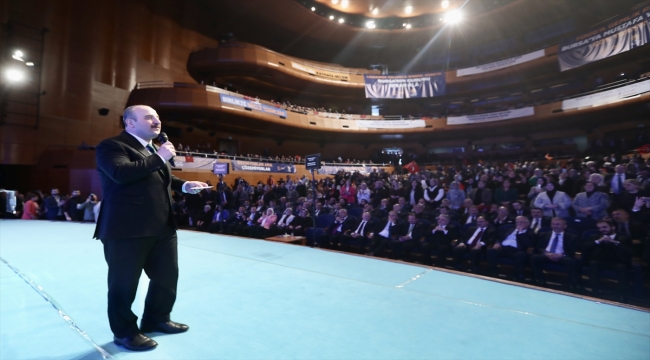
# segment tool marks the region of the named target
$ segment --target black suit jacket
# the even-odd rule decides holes
[[[570,233],[564,232],[563,245],[565,255],[571,257],[575,257],[575,253],[578,249],[578,237],[575,235]],[[545,232],[539,235],[536,242],[537,252],[541,254],[545,254],[545,250],[548,246],[552,238],[553,232],[549,231],[550,232]]]
[[[387,238],[394,240],[398,237],[400,233],[400,229],[402,225],[403,221],[399,219],[397,219],[394,224],[394,225],[389,227],[388,229],[389,233],[389,237]],[[377,236],[381,236],[378,234],[385,229],[390,219],[386,218],[382,220],[381,220],[375,228],[374,234],[373,238]]]
[[[485,230],[482,236],[480,241],[484,243],[487,247],[494,243],[496,234],[496,230],[493,226],[489,225]],[[466,244],[472,237],[477,228],[475,225],[468,228],[462,235],[459,241]]]
[[[411,238],[416,241],[420,241],[421,239],[426,238],[429,229],[429,225],[424,223],[420,221],[417,221],[413,229],[411,234]],[[404,236],[408,235],[408,230],[411,224],[407,221],[402,223],[398,236]]]
[[[435,244],[439,246],[441,245],[450,246],[453,241],[458,239],[460,234],[459,229],[455,226],[450,224],[445,227],[447,231],[446,235],[443,231],[433,231],[437,225],[432,225],[429,229],[429,239]]]
[[[583,249],[588,261],[589,260],[593,260],[605,262],[612,262],[625,264],[629,265],[633,252],[631,247],[632,243],[630,238],[626,236],[617,234],[614,240],[619,241],[619,244],[603,243],[597,244],[596,241],[603,237],[601,234],[596,234],[591,236],[589,240],[584,244]]]
[[[165,163],[159,156],[150,154],[135,137],[124,131],[119,135],[102,141],[96,148],[96,157],[97,167],[102,185],[103,197],[94,235],[98,239],[113,239],[155,236],[164,232],[166,227],[177,230],[172,208],[172,190],[180,192],[185,181],[172,175],[169,163]]]
[[[354,227],[357,222],[357,218],[353,216],[349,216],[343,221],[341,229],[341,234],[345,234],[347,232],[352,231],[357,228]],[[342,224],[336,221],[335,222],[331,224],[327,231],[327,234],[334,234],[337,228]]]
[[[536,235],[534,233],[532,229],[528,229],[523,233],[519,233],[521,234],[516,235],[517,247],[520,251],[526,252],[528,248],[531,248],[535,246]],[[497,238],[495,243],[502,244],[503,241],[517,229],[513,229],[508,231],[502,232],[498,238]]]

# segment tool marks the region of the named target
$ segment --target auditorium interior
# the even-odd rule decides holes
[[[373,281],[437,296],[436,301],[466,299],[486,308],[536,313],[560,323],[540,326],[548,330],[583,323],[617,333],[618,348],[631,344],[620,356],[632,359],[650,357],[650,326],[621,323],[650,321],[650,0],[426,0],[0,0],[0,257],[3,277],[18,276],[39,293],[38,280],[50,286],[50,295],[60,294],[58,302],[40,292],[44,299],[73,313],[82,301],[63,294],[72,287],[55,282],[19,244],[30,230],[25,223],[26,202],[35,202],[39,227],[34,234],[78,231],[56,226],[79,225],[85,235],[95,210],[70,217],[66,211],[70,203],[81,204],[91,193],[101,202],[102,188],[94,151],[101,141],[125,130],[122,115],[126,106],[147,105],[158,111],[163,129],[176,148],[172,173],[181,179],[210,182],[215,188],[200,195],[173,194],[176,220],[195,250],[204,245],[207,252],[229,251],[233,257],[262,256],[265,265],[277,262],[339,277],[356,277],[364,265],[387,277]],[[223,341],[214,358],[517,358],[515,354],[489,347],[484,353],[460,350],[468,344],[454,337],[437,356],[413,348],[403,352],[353,347],[358,343],[327,344],[328,351],[318,354],[318,343],[307,334],[295,334],[299,344],[268,350],[266,343],[243,350]],[[472,207],[494,228],[495,251],[512,238],[516,220],[540,208],[547,222],[521,255],[527,257],[523,271],[518,274],[516,257],[499,259],[498,270],[485,249],[476,268],[469,252],[456,256],[456,245],[484,235],[469,218]],[[537,272],[532,259],[556,248],[538,246],[545,230],[551,235],[556,218],[583,244],[577,248],[579,284],[556,262]],[[69,327],[84,341],[52,356],[63,358],[129,358],[129,354],[102,345],[100,330],[80,331],[91,312],[83,307]],[[411,238],[410,216],[423,228],[422,242],[432,242],[442,217],[459,229],[459,237],[446,247],[404,246]],[[623,264],[598,252],[601,224],[630,242]],[[393,210],[404,227],[404,236],[383,241],[364,237],[362,219],[390,227]],[[552,337],[567,355],[531,353],[519,358],[607,358],[615,353],[599,350],[590,352]],[[497,298],[499,292],[534,303],[538,295],[554,307],[570,300],[563,314],[547,312],[540,302],[531,307]],[[3,346],[1,358],[47,358],[47,350]],[[602,214],[577,202],[594,200],[589,184],[605,196]],[[66,199],[51,218],[46,199],[55,188]],[[398,266],[416,267],[404,283],[392,284]],[[242,239],[264,239],[279,238],[247,253]],[[157,353],[164,358],[210,358],[210,353],[191,353]],[[561,216],[553,200],[556,191],[569,197],[565,216]],[[0,302],[33,317],[4,292]],[[307,169],[304,157],[319,154],[319,170]],[[600,309],[596,304],[613,308],[602,320],[586,313]],[[376,326],[410,326],[406,316],[392,324],[382,317]],[[3,321],[0,315],[2,339],[19,320]],[[486,299],[460,286],[485,286]],[[267,209],[273,209],[278,218],[266,227]],[[426,286],[449,285],[443,296]],[[473,328],[471,320],[462,320],[458,332]],[[290,251],[300,248],[309,251],[301,260]],[[369,311],[381,313],[385,308],[369,301]],[[45,247],[61,258],[70,250]],[[289,298],[297,289],[278,283]],[[249,293],[241,282],[231,281],[240,293]],[[193,281],[206,272],[193,265]],[[454,303],[450,311],[459,317],[463,306]],[[300,321],[293,318],[287,328],[302,329]],[[285,211],[302,227],[290,227]],[[376,328],[363,328],[371,337],[382,332]],[[310,306],[290,299],[292,309]],[[48,325],[53,334],[71,330]],[[601,254],[607,270],[595,268]],[[283,282],[268,272],[262,280]],[[344,315],[334,315],[336,324],[346,324]],[[37,249],[40,243],[30,238],[24,242]],[[252,332],[273,331],[273,327],[262,326]],[[384,294],[360,291],[360,297]],[[341,268],[323,270],[329,262]],[[488,319],[500,315],[475,313]],[[346,228],[348,216],[357,222]],[[294,299],[311,299],[303,293]],[[488,286],[508,286],[508,291]]]

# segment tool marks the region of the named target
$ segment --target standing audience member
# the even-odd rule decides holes
[[[543,209],[545,216],[562,218],[569,217],[569,209],[573,203],[566,193],[556,190],[556,185],[552,182],[548,182],[546,185],[546,191],[539,194],[535,200],[533,206]]]
[[[39,212],[40,208],[38,204],[38,195],[33,193],[28,193],[27,197],[30,199],[24,204],[23,212],[21,218],[21,219],[28,220],[37,220],[39,217]]]
[[[589,181],[584,184],[584,192],[578,193],[575,198],[572,205],[575,211],[577,217],[586,218],[590,218],[594,220],[602,220],[606,215],[606,211],[610,203],[607,194],[597,191],[597,187],[595,183]]]

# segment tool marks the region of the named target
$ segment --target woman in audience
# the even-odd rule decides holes
[[[533,203],[533,207],[544,209],[544,216],[555,217],[569,217],[568,209],[572,206],[572,202],[569,196],[565,193],[556,189],[556,184],[553,182],[548,182],[545,187],[546,191],[539,194]]]
[[[399,198],[403,196],[403,190],[400,182],[395,179],[391,181],[391,185],[389,191],[390,201],[391,205],[397,203]]]
[[[423,189],[421,183],[416,180],[412,180],[414,181],[411,181],[411,185],[408,189],[406,195],[406,199],[409,203],[409,204],[413,206],[417,204],[421,198],[422,200],[424,195],[423,193]]]
[[[610,204],[608,195],[597,190],[597,185],[594,183],[589,181],[584,184],[584,191],[577,194],[573,202],[573,207],[576,212],[576,217],[589,218],[596,220],[601,220],[607,215],[606,210]]]
[[[38,216],[40,208],[38,204],[38,195],[33,193],[28,193],[27,197],[29,200],[24,204],[23,213],[21,219],[30,220],[34,220],[38,219]]]
[[[350,182],[352,181],[348,179],[346,180],[342,180],[342,184],[340,188],[340,197],[345,199],[349,205],[355,203],[356,191],[356,187]]]
[[[257,220],[258,224],[251,232],[251,236],[257,238],[263,239],[271,235],[271,230],[270,232],[271,227],[277,222],[277,216],[274,212],[273,208],[268,208],[263,216],[262,216]]]
[[[359,204],[361,204],[361,201],[364,200],[367,202],[370,202],[371,192],[368,188],[366,183],[362,182],[359,186],[359,188],[357,191],[357,199]]]
[[[536,185],[530,188],[530,190],[528,193],[529,204],[533,204],[535,200],[539,194],[545,191],[545,187],[547,182],[546,178],[542,177],[539,177],[536,182]]]
[[[604,177],[601,174],[597,173],[592,173],[589,177],[589,181],[594,182],[597,186],[598,191],[605,193],[607,193],[609,189],[608,188],[604,181]]]
[[[640,189],[640,182],[635,179],[629,179],[624,181],[623,185],[625,189],[620,195],[618,202],[618,206],[623,209],[629,212],[631,211],[635,203],[636,199],[648,196],[645,192]]]
[[[511,181],[507,178],[503,180],[502,187],[497,188],[495,192],[495,202],[500,205],[508,206],[514,201],[518,200],[519,194],[516,189],[511,187]]]
[[[450,209],[457,210],[461,208],[466,197],[465,192],[460,189],[460,184],[455,181],[450,184],[450,190],[446,193],[446,197],[450,202]]]

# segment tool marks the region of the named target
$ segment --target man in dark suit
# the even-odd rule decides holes
[[[382,220],[375,229],[375,232],[368,234],[368,237],[370,241],[369,252],[365,255],[373,256],[381,254],[381,253],[390,241],[396,241],[399,235],[399,232],[402,222],[398,217],[396,212],[390,211],[387,218]]]
[[[410,260],[411,248],[420,244],[422,240],[426,238],[430,225],[428,222],[417,219],[415,213],[410,213],[407,218],[407,221],[403,223],[399,231],[397,241],[391,241],[389,244],[395,259],[404,260],[404,253],[408,254],[408,258],[406,260]]]
[[[222,233],[227,232],[227,227],[230,216],[230,211],[225,209],[222,205],[217,205],[217,207],[213,214],[211,221],[208,227],[211,234],[212,233]]]
[[[513,224],[514,224],[514,217],[510,215],[509,209],[505,206],[500,206],[498,209],[498,214],[491,222],[492,225],[497,228],[502,225]]]
[[[479,210],[477,206],[473,205],[468,208],[468,213],[461,216],[460,223],[463,227],[464,226],[468,224],[476,224],[476,221],[479,215]]]
[[[618,284],[621,297],[624,297],[627,289],[627,273],[631,264],[631,260],[633,252],[631,245],[631,239],[624,235],[616,233],[614,224],[606,220],[602,220],[597,223],[597,227],[600,233],[592,236],[586,243],[583,248],[589,264],[590,275],[589,275],[593,294],[599,294],[599,270],[604,268],[607,269],[612,269],[616,271]]]
[[[529,219],[530,221],[530,229],[536,234],[538,234],[540,229],[550,227],[551,218],[543,215],[543,210],[540,208],[531,208],[531,215]]]
[[[537,254],[532,256],[531,263],[537,284],[544,286],[546,285],[543,269],[545,264],[554,263],[562,264],[565,268],[568,275],[569,286],[573,289],[577,289],[578,283],[578,262],[575,258],[575,254],[578,244],[578,237],[573,234],[565,232],[567,224],[563,218],[552,218],[550,226],[553,231],[543,233],[538,236],[536,247]]]
[[[330,225],[322,239],[320,244],[333,249],[338,249],[341,243],[342,236],[348,234],[354,228],[357,223],[357,219],[353,216],[348,216],[346,209],[340,209],[337,213],[335,221]]]
[[[305,232],[308,227],[313,227],[313,220],[309,213],[308,209],[302,208],[299,212],[299,216],[296,216],[290,223],[288,227],[289,231],[296,236],[305,236]]]
[[[530,212],[524,205],[523,201],[519,200],[518,201],[514,201],[512,204],[511,215],[514,217],[521,216],[530,217]]]
[[[515,220],[516,227],[514,230],[501,232],[497,238],[492,248],[487,250],[487,256],[490,266],[491,276],[498,276],[497,262],[499,258],[510,258],[515,260],[513,281],[524,281],[524,270],[528,254],[528,249],[533,250],[534,244],[534,235],[533,231],[529,229],[529,220],[524,216],[517,216]]]
[[[437,224],[431,228],[428,235],[424,241],[420,242],[420,247],[424,260],[424,264],[431,265],[431,255],[436,254],[436,266],[440,267],[444,267],[445,260],[448,253],[452,246],[453,241],[458,240],[460,232],[461,231],[454,226],[449,224],[450,220],[449,216],[443,214],[438,216]]]
[[[169,161],[176,154],[173,146],[169,141],[157,148],[150,142],[160,134],[161,123],[155,110],[147,106],[139,105],[125,109],[123,119],[126,130],[119,135],[102,141],[96,148],[97,167],[102,184],[103,198],[94,236],[102,241],[108,269],[108,316],[115,343],[131,350],[149,350],[156,347],[157,343],[142,333],[154,332],[175,333],[187,331],[189,326],[169,320],[176,297],[178,270],[176,225],[173,214],[171,190],[195,194],[208,185],[202,182],[182,180],[172,175]],[[142,269],[146,272],[150,280],[141,327],[137,326],[137,317],[131,310]]]
[[[461,271],[462,258],[465,253],[469,253],[470,257],[471,269],[473,273],[479,273],[480,271],[479,265],[481,256],[485,253],[485,249],[492,245],[496,231],[489,223],[487,219],[482,215],[477,218],[476,225],[468,228],[463,234],[457,245],[453,249],[453,254],[455,266],[457,270]]]
[[[356,243],[362,251],[365,247],[369,239],[368,240],[368,235],[374,232],[378,222],[377,220],[373,218],[369,212],[364,212],[361,219],[351,232],[342,236],[341,245],[343,249],[349,251],[351,243]]]

